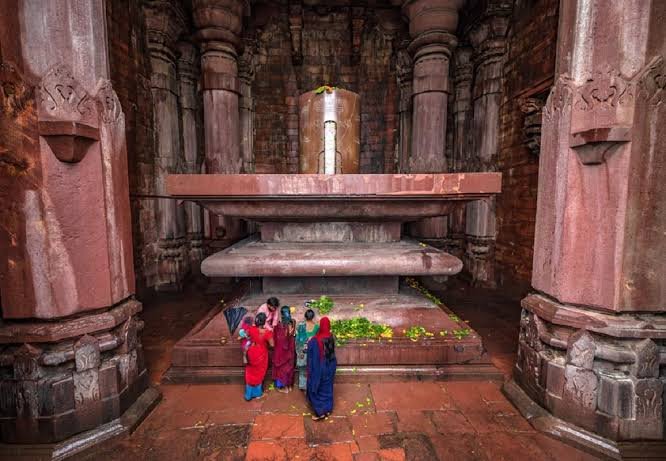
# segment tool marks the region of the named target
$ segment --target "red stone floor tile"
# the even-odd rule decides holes
[[[415,461],[437,459],[436,451],[428,436],[420,433],[397,433],[379,436],[380,449],[404,449],[407,461]]]
[[[187,392],[179,399],[183,401],[181,405],[185,405],[192,411],[220,411],[236,409],[251,410],[260,410],[263,403],[262,399],[248,402],[244,400],[244,385],[240,384],[193,384],[188,387]]]
[[[303,416],[299,415],[271,414],[262,414],[256,417],[252,431],[251,440],[268,440],[284,438],[305,438],[305,431],[303,421]]]
[[[347,415],[364,413],[368,411],[372,412],[376,411],[375,403],[368,384],[352,383],[335,384],[335,389],[334,414],[339,415]]]
[[[287,454],[282,446],[273,441],[253,441],[248,446],[246,457],[246,461],[287,461],[288,459]]]
[[[488,458],[480,443],[479,435],[472,433],[459,433],[455,434],[437,435],[430,436],[431,442],[435,449],[437,455],[437,459],[441,461],[488,461],[493,458]],[[517,457],[514,461],[519,461]]]
[[[305,426],[306,441],[310,445],[315,445],[337,443],[350,443],[354,441],[354,437],[352,432],[352,428],[348,418],[333,416],[323,420],[315,421],[308,417],[304,418]]]
[[[356,436],[356,441],[360,452],[372,452],[376,451],[380,449],[379,441],[376,436],[358,436],[358,433]]]
[[[505,432],[507,428],[499,418],[498,414],[494,413],[487,407],[481,407],[469,410],[463,410],[462,412],[474,431],[481,434],[496,432]]]
[[[446,434],[469,433],[474,433],[475,431],[473,427],[462,412],[454,410],[450,410],[448,411],[435,411],[431,412],[431,419],[436,428],[439,433]]]
[[[418,432],[427,434],[437,433],[437,429],[430,417],[430,411],[399,410],[397,413],[397,432]]]
[[[356,461],[379,461],[379,454],[376,452],[362,452],[360,453],[354,454],[353,460]]]
[[[452,408],[453,403],[449,396],[445,393],[440,383],[432,382],[408,382],[392,383],[378,383],[370,385],[375,404],[378,411],[385,410],[431,410],[448,409]]]
[[[259,411],[249,411],[239,410],[237,411],[229,410],[227,411],[221,411],[207,412],[203,414],[205,418],[206,424],[226,425],[231,424],[247,424],[252,423],[259,414]]]
[[[406,455],[404,449],[400,448],[394,448],[392,449],[383,449],[378,452],[379,458],[380,461],[406,461]]]
[[[484,433],[480,438],[480,444],[487,457],[495,461],[536,460],[555,460],[552,453],[545,451],[530,437],[521,437],[515,434],[511,434],[504,432]]]
[[[261,408],[262,412],[281,413],[300,415],[311,412],[304,393],[296,388],[287,394],[285,394],[275,391],[268,391],[267,396],[263,399],[263,403]]]
[[[313,459],[325,461],[353,461],[353,456],[350,444],[342,443],[338,443],[340,444],[326,445],[315,447]]]
[[[355,437],[386,434],[395,432],[394,421],[395,417],[394,413],[383,412],[381,413],[375,413],[351,416],[349,419],[352,425],[353,432]]]

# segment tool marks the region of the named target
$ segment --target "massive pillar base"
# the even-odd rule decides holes
[[[12,458],[20,456],[36,456],[40,459],[59,459],[77,453],[91,445],[128,432],[144,414],[151,409],[160,394],[148,389],[148,375],[144,363],[142,346],[137,336],[144,323],[136,317],[142,304],[132,299],[128,299],[110,308],[50,322],[24,321],[17,322],[7,321],[0,326],[0,396],[0,434],[7,445],[0,445],[0,457],[11,454]]]
[[[535,426],[571,442],[617,459],[644,450],[661,450],[661,454],[666,453],[666,442],[664,438],[664,409],[666,381],[666,314],[608,314],[560,303],[543,295],[533,294],[524,299],[517,362],[514,371],[514,378],[520,389],[507,385],[507,394]],[[648,456],[646,452],[640,454],[643,459]],[[530,406],[530,400],[540,407]]]

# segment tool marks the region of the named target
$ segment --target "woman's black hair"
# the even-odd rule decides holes
[[[258,313],[255,318],[255,326],[259,327],[263,327],[265,325],[267,317],[265,313],[261,312],[262,313]]]
[[[274,297],[269,297],[266,304],[277,309],[279,307],[280,303],[278,298]]]
[[[307,309],[305,313],[305,319],[309,321],[312,320],[315,316],[315,312],[311,309]]]
[[[323,341],[324,350],[325,356],[327,360],[331,360],[335,359],[335,340],[333,336],[329,336],[331,337],[324,338]]]

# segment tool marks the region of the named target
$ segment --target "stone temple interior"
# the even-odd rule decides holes
[[[591,459],[666,459],[666,127],[666,2],[657,0],[145,0],[1,0],[0,25],[0,459],[124,458],[123,450],[96,451],[154,423],[172,395],[196,407],[196,389],[215,389],[217,400],[242,399],[228,390],[244,381],[239,341],[224,315],[240,305],[254,311],[269,296],[278,296],[300,320],[308,300],[331,296],[333,321],[361,317],[386,326],[391,334],[373,339],[358,337],[338,343],[338,381],[342,386],[365,385],[396,400],[382,385],[403,383],[417,395],[428,389],[468,389],[484,401],[489,382],[527,430],[563,442],[548,455],[557,460],[589,455]],[[443,449],[422,454],[403,430],[366,453],[358,439],[344,458],[325,445],[312,459],[463,459]],[[260,458],[243,444],[205,459],[295,459],[289,454]],[[396,404],[393,425],[401,431],[403,406]],[[191,459],[173,452],[153,459]],[[435,436],[426,427],[421,435],[435,446]],[[307,423],[305,441],[318,450]]]

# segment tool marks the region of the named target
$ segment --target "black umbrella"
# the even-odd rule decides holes
[[[229,308],[224,311],[224,315],[227,321],[231,334],[233,335],[235,331],[248,311],[246,308],[241,306],[242,307],[237,307]]]

